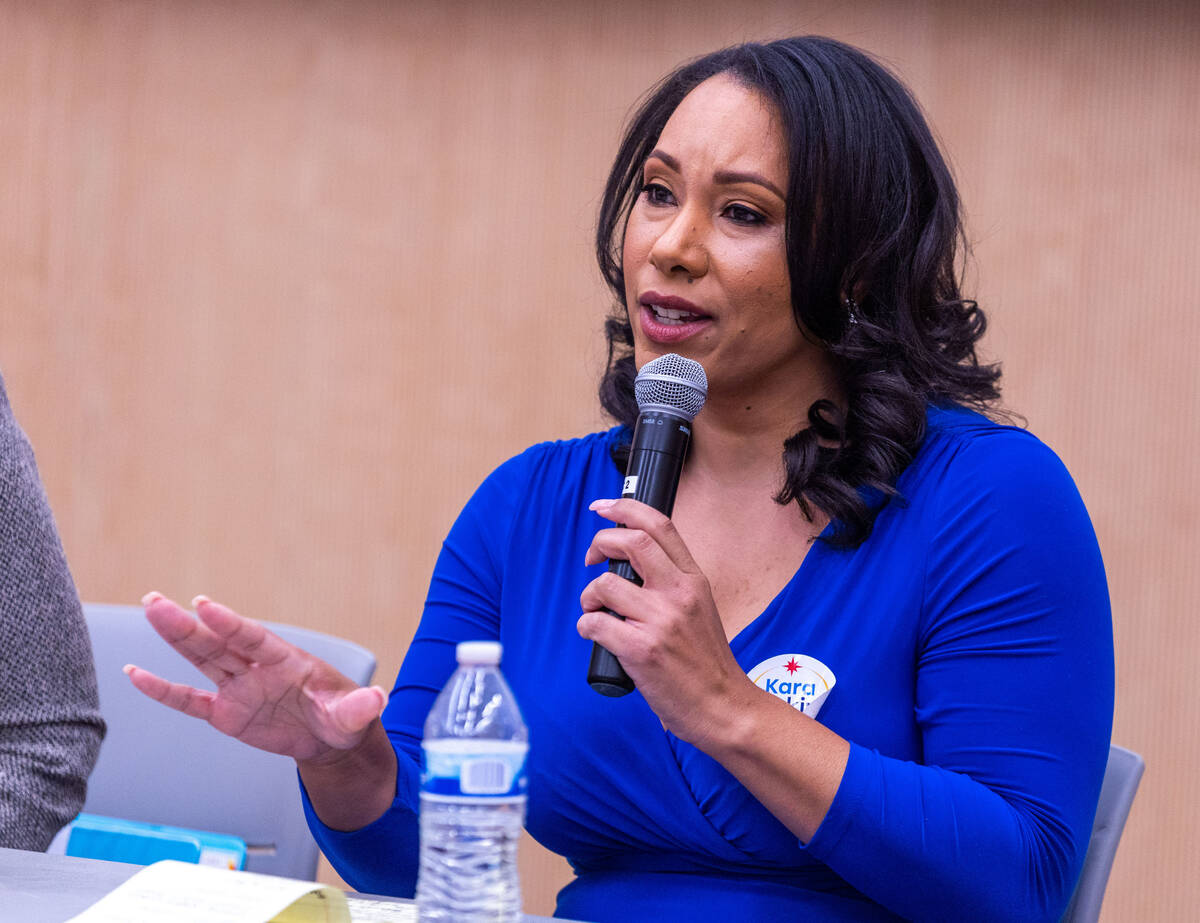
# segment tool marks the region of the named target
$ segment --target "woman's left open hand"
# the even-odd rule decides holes
[[[591,507],[598,515],[626,527],[599,530],[587,552],[585,563],[590,566],[606,559],[627,559],[644,583],[641,587],[608,571],[590,582],[581,595],[582,614],[577,629],[583,637],[598,643],[615,655],[668,731],[698,746],[719,727],[718,715],[728,707],[731,693],[749,682],[733,656],[709,584],[669,517],[647,505],[631,499],[594,502]],[[625,621],[613,617],[605,609],[624,615]]]

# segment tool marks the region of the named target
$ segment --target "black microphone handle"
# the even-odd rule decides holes
[[[622,497],[637,499],[670,517],[691,434],[690,421],[665,411],[649,410],[640,414],[635,427]],[[611,697],[621,697],[634,690],[635,685],[614,655],[598,643],[594,643],[588,673],[588,683],[596,692]],[[610,560],[609,571],[641,586],[641,578],[627,560]],[[624,619],[619,613],[608,610],[610,615]]]

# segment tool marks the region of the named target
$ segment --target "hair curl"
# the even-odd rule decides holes
[[[868,537],[881,507],[898,495],[894,484],[924,439],[927,405],[955,403],[982,409],[998,398],[999,367],[980,363],[975,348],[987,325],[983,312],[960,292],[958,258],[968,250],[954,180],[914,99],[898,79],[864,52],[827,38],[809,36],[726,48],[683,65],[650,91],[628,125],[605,187],[595,239],[600,270],[618,302],[605,325],[609,359],[598,391],[603,408],[618,421],[632,427],[638,413],[634,390],[633,336],[625,295],[621,250],[624,228],[640,189],[643,164],[680,101],[701,82],[718,74],[729,74],[773,103],[789,153],[785,241],[795,320],[828,349],[847,404],[844,409],[821,399],[807,409],[809,425],[783,442],[785,484],[775,498],[781,505],[795,501],[809,519],[815,505],[835,523],[826,541],[839,546],[858,546]],[[620,448],[613,455],[623,470]]]

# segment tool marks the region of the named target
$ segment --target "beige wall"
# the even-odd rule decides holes
[[[638,93],[680,59],[741,38],[819,31],[875,50],[909,79],[958,169],[976,250],[975,289],[993,320],[986,351],[1005,362],[1007,400],[1068,463],[1094,516],[1110,575],[1118,656],[1116,740],[1145,753],[1149,768],[1113,873],[1105,920],[1186,919],[1198,905],[1200,710],[1190,683],[1198,645],[1197,497],[1200,154],[1197,113],[1200,18],[1185,5],[932,3],[690,2],[672,3],[66,2],[0,1],[0,365],[33,443],[83,597],[130,602],[152,587],[185,599],[203,591],[253,614],[337,632],[375,648],[388,683],[412,634],[440,537],[475,484],[498,462],[535,440],[585,432],[601,422],[593,398],[605,298],[590,261],[589,230],[618,127]],[[527,850],[527,909],[547,912],[565,866]]]

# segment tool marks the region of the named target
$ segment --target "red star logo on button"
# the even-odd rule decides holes
[[[791,674],[797,671],[800,667],[793,657],[789,661],[785,666],[785,669]]]

